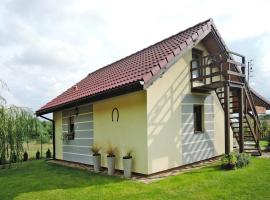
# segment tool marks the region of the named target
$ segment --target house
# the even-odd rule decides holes
[[[259,145],[260,133],[260,122],[258,116],[258,111],[263,112],[270,108],[270,102],[250,88],[246,80],[245,57],[228,49],[211,18],[133,54],[89,74],[82,80],[36,111],[37,117],[49,113],[53,113],[54,135],[54,155],[56,159],[88,164],[92,165],[92,158],[89,148],[94,142],[102,146],[102,166],[106,167],[106,148],[109,143],[118,149],[117,155],[116,168],[122,170],[122,158],[128,150],[132,150],[134,159],[133,172],[147,175],[196,162],[227,153],[232,152],[234,144],[238,147],[240,152],[248,152],[259,155],[261,154]]]

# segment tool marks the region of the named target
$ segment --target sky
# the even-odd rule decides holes
[[[8,89],[1,89],[0,94],[4,96],[8,103],[31,108],[34,111],[79,81],[90,73],[102,67],[185,29],[209,18],[213,19],[226,44],[231,50],[246,55],[247,59],[252,59],[254,72],[251,81],[251,86],[270,100],[270,4],[269,0],[244,1],[240,0],[236,1],[229,0],[223,1],[201,0],[171,0],[161,1],[143,0],[130,1],[120,0],[108,1],[100,0],[96,1],[82,0],[29,0],[25,1],[17,0],[1,0],[0,7],[0,79],[7,84]]]

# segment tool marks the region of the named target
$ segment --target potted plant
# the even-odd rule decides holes
[[[124,173],[124,177],[129,178],[131,177],[132,165],[132,157],[131,155],[132,151],[128,151],[124,157],[123,155],[123,165]]]
[[[114,148],[110,145],[109,144],[107,151],[107,161],[108,171],[108,175],[112,175],[114,174],[115,166],[115,148]]]
[[[237,158],[235,154],[233,153],[229,154],[225,154],[221,159],[222,164],[221,165],[223,169],[231,170],[235,169],[237,161]]]
[[[90,149],[92,153],[93,159],[94,170],[95,172],[99,172],[100,171],[101,161],[101,154],[99,153],[101,149],[101,147],[96,144],[95,145],[94,143]]]

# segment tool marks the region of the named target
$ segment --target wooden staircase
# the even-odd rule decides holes
[[[239,145],[239,151],[249,153],[253,155],[261,155],[261,150],[259,144],[261,129],[261,125],[250,90],[245,78],[245,57],[239,54],[232,52],[226,52],[219,55],[210,55],[203,57],[200,59],[195,59],[191,61],[191,87],[193,92],[208,92],[215,91],[216,94],[225,112],[225,145],[226,147],[226,138],[229,134],[231,128],[233,132],[234,137]],[[241,62],[238,62],[233,59],[240,56]],[[229,138],[227,144],[229,147]],[[229,148],[227,147],[227,153]],[[227,130],[227,136],[226,135]]]
[[[261,155],[261,150],[259,144],[259,137],[255,134],[256,132],[256,122],[254,122],[254,117],[255,117],[252,113],[248,112],[244,112],[243,115],[243,125],[244,131],[243,140],[244,138],[243,145],[243,151],[247,153],[251,153],[253,155]],[[235,94],[230,96],[230,100],[229,105],[230,111],[229,116],[231,129],[232,129],[234,137],[237,141],[239,145],[240,140],[239,135],[240,122],[239,119],[239,112],[240,108],[239,101],[233,99],[239,98],[239,95],[238,97],[235,91]],[[217,96],[224,110],[224,88],[217,88],[216,91]]]

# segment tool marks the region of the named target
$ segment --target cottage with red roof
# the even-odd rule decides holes
[[[231,152],[234,146],[238,148],[240,152],[247,152],[257,155],[261,154],[259,143],[261,128],[258,114],[270,108],[270,103],[256,92],[250,88],[246,80],[245,67],[245,57],[228,49],[211,19],[209,19],[120,60],[89,74],[85,78],[39,109],[36,113],[39,117],[48,113],[53,113],[54,134],[54,159],[93,165],[93,159],[92,154],[89,149],[94,143],[101,145],[101,165],[107,168],[106,149],[109,144],[117,148],[116,155],[116,169],[123,170],[122,158],[128,150],[132,150],[133,160],[133,172],[147,175],[189,164]]]

